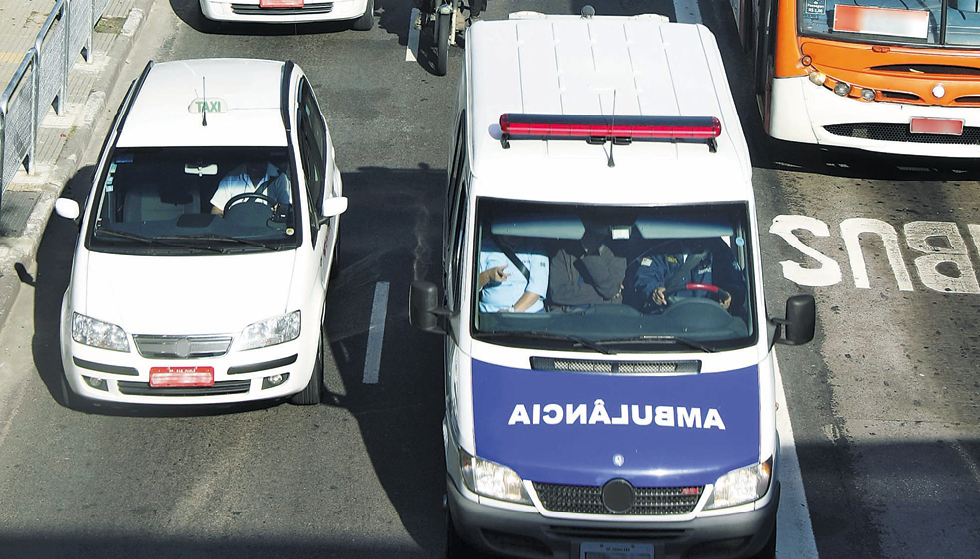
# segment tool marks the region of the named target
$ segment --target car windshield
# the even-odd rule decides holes
[[[944,45],[960,47],[980,47],[980,7],[975,0],[799,0],[800,33],[804,35],[880,44],[903,44]]]
[[[477,204],[476,268],[473,335],[488,342],[611,353],[648,350],[707,351],[744,347],[755,342],[757,332],[752,274],[752,252],[747,203],[647,208],[524,203],[483,198]]]
[[[89,230],[89,246],[94,250],[131,253],[195,254],[201,252],[222,252],[276,250],[295,246],[300,241],[293,202],[296,198],[294,177],[286,148],[166,148],[119,148],[114,151],[99,183]]]

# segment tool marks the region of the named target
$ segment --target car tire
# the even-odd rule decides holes
[[[356,19],[352,25],[352,30],[363,31],[367,31],[372,29],[374,25],[374,0],[368,0],[366,11],[360,18]]]
[[[776,548],[777,526],[774,522],[770,537],[764,547],[757,553],[753,557],[753,559],[776,559]]]
[[[437,16],[436,26],[434,30],[434,35],[436,54],[435,74],[439,76],[445,76],[447,72],[448,66],[449,41],[450,33],[455,32],[452,28],[452,15],[439,13]]]
[[[79,405],[79,396],[75,394],[63,372],[60,376],[60,390],[61,404],[70,409],[78,409]]]
[[[471,559],[479,556],[477,551],[473,547],[460,537],[454,526],[451,513],[447,507],[446,516],[446,544],[445,555],[447,559]]]
[[[323,393],[324,359],[325,338],[323,326],[321,321],[316,358],[312,369],[310,380],[304,389],[290,397],[289,402],[295,405],[315,405],[320,403]]]

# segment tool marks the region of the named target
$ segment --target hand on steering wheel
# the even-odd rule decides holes
[[[249,193],[243,193],[234,196],[227,201],[223,209],[223,212],[228,212],[229,208],[233,205],[244,200],[253,199],[264,202],[268,206],[271,208],[276,205],[275,201],[267,195],[254,192]]]
[[[717,301],[723,308],[728,309],[731,303],[732,298],[730,293],[723,289],[712,284],[704,283],[696,283],[690,282],[675,286],[664,292],[664,297],[678,293],[682,291],[705,291],[717,295]]]

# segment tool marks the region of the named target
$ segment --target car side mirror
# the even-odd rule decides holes
[[[58,198],[55,202],[54,207],[56,214],[62,217],[73,221],[76,225],[80,223],[80,207],[76,200],[65,198]]]
[[[449,314],[447,310],[439,307],[438,298],[439,294],[437,286],[431,282],[418,280],[411,283],[409,298],[409,320],[411,325],[425,332],[439,334],[446,334],[447,330],[441,322],[441,317]]]
[[[815,301],[812,295],[797,295],[789,298],[786,304],[786,317],[782,319],[769,319],[777,326],[773,342],[786,345],[803,345],[813,340],[815,329]]]

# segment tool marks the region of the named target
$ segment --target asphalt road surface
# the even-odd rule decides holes
[[[442,339],[410,329],[407,319],[407,288],[412,279],[440,280],[439,246],[452,101],[463,50],[453,50],[447,77],[434,76],[426,41],[410,31],[410,1],[376,0],[377,27],[367,33],[344,30],[343,26],[203,26],[196,0],[155,3],[123,72],[126,85],[149,60],[233,56],[294,60],[308,73],[333,134],[350,208],[342,218],[338,276],[331,285],[327,324],[332,353],[329,402],[309,408],[277,403],[218,409],[98,408],[75,412],[58,403],[59,350],[57,324],[77,231],[69,221],[53,217],[41,245],[33,286],[25,286],[0,337],[0,387],[8,404],[0,410],[0,558],[440,557],[445,536],[442,418]],[[779,545],[780,557],[869,558],[930,557],[973,558],[980,548],[980,395],[978,327],[980,320],[980,177],[976,163],[878,157],[780,145],[765,138],[747,82],[748,64],[739,53],[727,2],[703,0],[699,16],[717,34],[752,152],[770,312],[778,317],[789,294],[812,293],[818,302],[818,338],[806,347],[778,349],[783,382],[802,478],[796,501],[784,492]],[[685,19],[692,1],[591,1],[599,14],[663,13]],[[585,2],[492,0],[486,18],[497,19],[519,9],[576,14]],[[99,132],[65,194],[80,200],[87,194],[101,136]],[[109,92],[102,136],[124,91]]]

